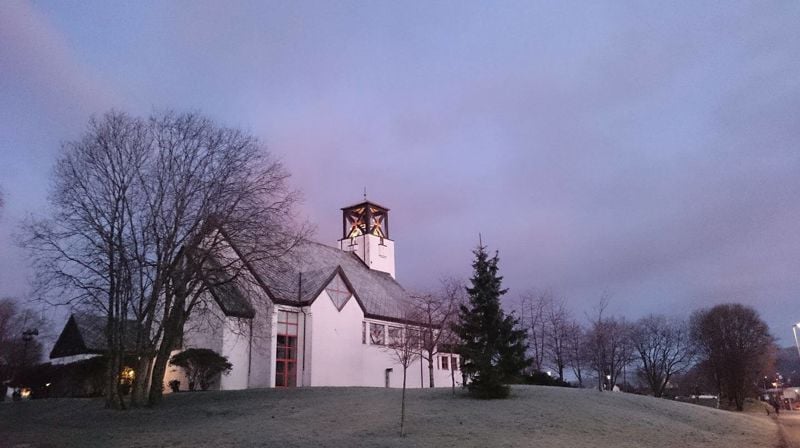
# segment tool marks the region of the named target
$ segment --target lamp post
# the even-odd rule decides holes
[[[23,356],[21,364],[23,368],[26,367],[27,361],[27,356],[28,346],[29,342],[33,340],[33,337],[38,336],[38,329],[29,329],[22,332],[22,338],[24,343],[23,350]]]
[[[793,324],[792,329],[793,333],[797,349],[798,349],[798,354],[800,357],[800,342],[798,339],[797,329],[800,328],[800,323],[798,323],[794,325]]]

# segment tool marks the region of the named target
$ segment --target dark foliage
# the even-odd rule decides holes
[[[170,360],[170,364],[181,367],[185,370],[189,383],[189,389],[193,391],[198,384],[202,390],[207,390],[219,374],[228,374],[232,368],[232,364],[228,362],[227,357],[220,355],[212,350],[203,348],[191,348],[173,356]]]
[[[549,386],[568,387],[572,387],[571,384],[556,377],[549,375],[546,372],[536,371],[532,373],[527,374],[522,377],[522,384],[539,385]]]
[[[31,389],[31,398],[66,397],[95,397],[102,396],[104,392],[104,377],[108,362],[106,357],[100,356],[67,364],[60,364],[43,363],[21,370],[10,384],[13,387],[26,387]],[[133,360],[127,360],[129,364]]]
[[[518,328],[518,320],[512,315],[505,315],[500,306],[500,297],[508,291],[501,286],[502,277],[498,275],[498,255],[489,258],[485,246],[481,245],[474,251],[473,276],[470,280],[472,286],[467,288],[469,303],[460,307],[459,321],[454,328],[461,341],[458,351],[462,358],[462,372],[467,377],[469,391],[474,397],[487,399],[508,397],[509,392],[508,383],[517,381],[529,361],[525,357],[527,347],[525,331]]]
[[[719,392],[735,405],[736,409],[742,411],[745,397],[757,393],[759,380],[765,373],[773,372],[774,356],[775,349],[773,339],[766,324],[753,308],[739,304],[721,304],[709,309],[701,310],[694,314],[691,321],[691,335],[699,350],[704,367]]]

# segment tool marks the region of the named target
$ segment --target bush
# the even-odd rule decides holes
[[[218,375],[223,374],[228,374],[232,368],[232,364],[228,362],[227,357],[220,355],[212,350],[203,348],[192,348],[175,355],[170,360],[170,364],[182,367],[186,373],[189,383],[189,390],[193,391],[198,384],[203,391],[207,390]]]
[[[544,372],[537,371],[530,374],[522,376],[522,380],[523,384],[538,385],[550,386],[567,387],[572,387],[569,383],[559,379],[551,376]]]

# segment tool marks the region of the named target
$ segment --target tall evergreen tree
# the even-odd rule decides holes
[[[520,374],[528,362],[525,356],[527,345],[525,331],[518,328],[518,320],[512,315],[506,315],[500,307],[500,297],[508,291],[502,288],[502,277],[498,275],[498,254],[490,258],[482,242],[474,252],[475,258],[472,265],[475,272],[470,280],[472,286],[466,288],[469,296],[469,304],[460,306],[459,321],[454,327],[461,340],[459,352],[462,358],[462,371],[468,381],[469,391],[477,398],[503,398],[508,396],[510,389],[506,384]]]

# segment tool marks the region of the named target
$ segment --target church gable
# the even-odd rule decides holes
[[[345,305],[353,295],[352,290],[343,279],[340,273],[337,271],[326,287],[325,290],[330,299],[339,312]]]

